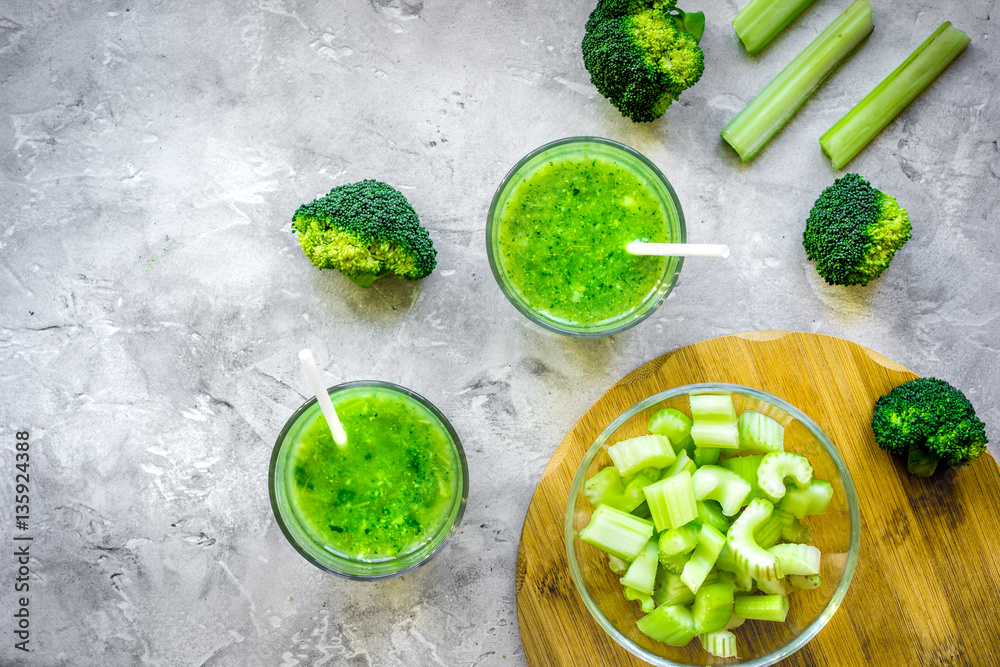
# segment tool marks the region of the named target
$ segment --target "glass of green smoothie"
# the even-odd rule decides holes
[[[345,446],[336,445],[315,397],[305,403],[287,421],[274,446],[269,469],[269,491],[272,508],[280,528],[293,547],[310,562],[328,572],[354,580],[383,580],[410,572],[439,553],[462,519],[468,496],[468,467],[462,444],[449,422],[435,406],[413,391],[388,382],[364,381],[343,383],[327,390],[348,438]]]
[[[519,312],[546,329],[571,336],[588,337],[607,336],[624,330],[646,319],[663,303],[677,279],[684,260],[679,257],[638,256],[625,253],[627,243],[637,240],[659,243],[686,243],[686,232],[681,206],[669,181],[649,159],[628,146],[598,137],[570,137],[543,145],[520,160],[504,179],[495,194],[488,215],[486,234],[490,266],[502,291]]]

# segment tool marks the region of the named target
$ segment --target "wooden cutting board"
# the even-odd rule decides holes
[[[807,646],[780,663],[783,667],[836,665],[937,667],[950,666],[986,667],[1000,663],[1000,467],[988,453],[969,466],[923,479],[908,475],[904,462],[879,450],[869,427],[875,399],[916,375],[891,360],[849,341],[817,334],[761,331],[711,339],[670,352],[629,373],[591,406],[567,434],[544,471],[527,512],[518,552],[516,594],[520,634],[529,666],[645,665],[610,639],[588,614],[569,576],[562,531],[567,497],[577,465],[597,435],[619,414],[642,399],[664,389],[696,382],[727,382],[756,387],[785,399],[814,419],[838,446],[855,483],[862,517],[861,554],[848,594],[830,622]]]

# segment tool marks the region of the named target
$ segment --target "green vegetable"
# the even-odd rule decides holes
[[[713,632],[724,628],[732,616],[734,604],[734,592],[731,584],[721,582],[703,586],[695,593],[695,600],[692,606],[692,619],[700,633]]]
[[[911,226],[907,212],[897,204],[895,198],[874,188],[858,174],[850,173],[839,178],[822,192],[810,211],[803,236],[803,245],[808,259],[816,261],[817,272],[831,285],[866,285],[868,281],[878,277],[887,268],[895,253],[911,236]]]
[[[391,273],[406,279],[416,280],[428,276],[436,266],[436,253],[427,230],[421,226],[417,215],[404,196],[392,186],[378,180],[364,180],[335,187],[328,194],[298,208],[293,217],[292,227],[298,234],[300,245],[313,264],[321,269],[336,268],[362,287],[369,287],[377,279]]]
[[[661,605],[652,612],[640,618],[637,622],[638,629],[651,638],[666,644],[676,646],[683,646],[690,642],[698,632],[693,620],[691,611],[685,606],[678,604],[676,605]]]
[[[775,451],[783,451],[784,426],[773,418],[753,410],[745,410],[740,414],[737,425],[739,437],[738,453],[759,453],[764,454]]]
[[[984,423],[976,416],[975,409],[962,392],[944,380],[928,377],[915,379],[898,386],[876,401],[872,422],[872,427],[877,444],[887,452],[908,456],[908,469],[913,475],[928,476],[934,473],[940,462],[950,468],[958,468],[975,460],[986,450],[987,440]]]
[[[801,487],[808,486],[813,479],[813,469],[807,458],[801,455],[783,451],[765,454],[758,467],[758,486],[772,501],[776,502],[784,496],[786,492],[785,478],[791,477],[795,484]]]
[[[700,530],[697,545],[692,553],[681,574],[681,579],[693,592],[697,593],[714,565],[722,549],[726,543],[725,535],[706,523]]]
[[[678,474],[645,487],[643,490],[656,530],[660,531],[680,526],[696,518],[698,514],[690,473],[683,471]]]
[[[745,619],[784,622],[789,608],[788,598],[784,595],[743,595],[735,597],[734,606],[734,613]]]
[[[674,462],[676,458],[668,437],[652,434],[630,438],[616,443],[608,447],[608,454],[621,476],[625,477],[645,468],[653,468],[662,469]]]
[[[594,512],[588,525],[579,532],[581,540],[623,560],[631,563],[643,552],[654,531],[652,523],[606,505],[600,505]]]
[[[716,631],[700,634],[699,637],[704,649],[710,654],[717,657],[728,658],[737,658],[736,639],[734,634],[726,629],[721,629]]]
[[[733,560],[739,569],[748,573],[755,579],[764,578],[776,579],[781,576],[777,558],[757,544],[754,533],[769,517],[773,508],[772,504],[764,499],[758,499],[751,502],[733,523],[727,535],[727,545],[732,553]],[[752,618],[741,613],[744,618]]]
[[[963,31],[959,30],[946,21],[940,26],[905,60],[864,98],[819,139],[822,150],[831,158],[835,169],[841,169],[877,135],[896,115],[933,82],[936,77],[964,50],[971,40]]]
[[[723,139],[733,147],[745,163],[751,160],[761,149],[787,122],[798,109],[836,68],[873,30],[872,9],[869,0],[856,0],[842,15],[837,18],[754,98],[721,132]]]
[[[730,449],[735,450],[739,447],[738,421],[731,394],[723,393],[720,394],[693,394],[689,396],[693,423],[689,434],[696,445],[695,454],[695,462],[700,466],[709,463],[715,463],[718,459],[719,452],[713,452],[713,458],[703,451],[699,457],[699,450],[714,449]]]
[[[637,122],[653,121],[663,115],[669,106],[682,92],[696,83],[704,72],[704,56],[698,44],[704,29],[704,15],[700,12],[687,14],[676,8],[676,0],[599,0],[586,24],[582,46],[583,60],[595,87],[626,117]]]
[[[744,479],[734,472],[723,467],[712,465],[705,465],[698,469],[692,476],[695,499],[700,500],[710,499],[719,502],[723,512],[727,516],[733,516],[741,509],[744,500],[749,494],[752,486]]]
[[[750,0],[733,18],[732,24],[740,41],[751,55],[756,53],[764,47],[814,0]]]
[[[647,595],[652,596],[658,562],[657,557],[657,540],[654,536],[647,543],[642,553],[632,562],[624,576],[620,579],[620,583],[624,586]],[[813,574],[816,572],[796,572],[800,574]]]

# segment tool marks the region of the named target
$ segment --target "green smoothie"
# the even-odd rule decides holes
[[[552,320],[578,325],[597,325],[620,317],[639,308],[660,284],[667,262],[666,258],[628,255],[624,247],[633,240],[669,242],[667,214],[660,199],[644,178],[622,163],[601,157],[569,154],[544,162],[517,182],[500,213],[496,240],[499,245],[499,262],[511,288],[529,308]]]
[[[288,434],[291,439],[284,471],[289,504],[304,533],[325,549],[348,558],[364,560],[394,558],[412,551],[436,536],[449,518],[460,490],[461,474],[451,436],[438,419],[422,404],[404,394],[381,387],[364,386],[345,389],[330,396],[348,437],[345,447],[336,446],[321,412],[316,404],[302,416]]]

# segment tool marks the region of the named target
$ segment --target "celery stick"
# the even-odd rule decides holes
[[[703,647],[708,653],[714,656],[724,658],[738,658],[736,637],[733,633],[726,629],[721,629],[712,632],[699,634],[699,638]]]
[[[689,437],[692,419],[680,411],[674,408],[664,408],[654,413],[648,420],[647,427],[650,433],[663,435],[669,438],[672,445],[677,445]]]
[[[600,470],[584,482],[584,493],[590,502],[592,506],[596,507],[603,504],[609,504],[629,512],[620,506],[624,490],[619,473],[614,467],[609,466]]]
[[[774,511],[754,532],[754,538],[757,544],[762,548],[766,550],[775,545],[782,539],[784,523],[781,516]]]
[[[610,446],[607,451],[620,475],[624,477],[646,468],[662,469],[674,462],[676,456],[668,439],[664,436],[652,434],[632,438],[618,442]]]
[[[675,555],[679,553],[687,553],[693,550],[697,544],[700,527],[694,520],[684,525],[663,531],[659,534],[658,543],[659,555],[662,557]]]
[[[705,394],[693,394],[689,395],[692,420],[695,424],[700,420],[704,421],[725,422],[736,422],[737,418],[731,393],[707,393]]]
[[[826,480],[814,479],[805,487],[788,487],[785,496],[778,505],[778,508],[790,514],[799,519],[809,516],[824,513],[830,504],[833,494],[833,486]]]
[[[672,477],[682,471],[686,470],[689,474],[693,474],[697,469],[696,462],[691,459],[688,452],[679,448],[676,461],[668,467],[663,473],[662,478]]]
[[[702,501],[696,501],[697,515],[697,520],[701,525],[709,524],[721,533],[726,533],[730,527],[730,522],[722,511],[721,507],[717,501],[707,500]]]
[[[744,410],[738,420],[739,444],[738,452],[743,453],[755,453],[764,454],[776,451],[783,451],[783,444],[784,426],[773,418],[753,410]]]
[[[660,555],[659,560],[660,564],[666,571],[679,576],[682,572],[687,563],[690,558],[691,552],[683,553],[673,554],[675,555]]]
[[[696,518],[698,513],[691,480],[691,476],[688,472],[684,471],[676,475],[661,480],[644,488],[643,490],[656,530],[659,531],[680,526]]]
[[[723,467],[711,465],[705,465],[698,469],[692,476],[695,499],[700,500],[711,499],[719,502],[723,512],[727,516],[733,516],[739,511],[744,500],[751,491],[751,485],[737,474]]]
[[[735,597],[734,606],[734,613],[738,616],[750,620],[760,620],[780,622],[784,622],[789,608],[788,597],[779,595],[743,595]]]
[[[751,160],[761,149],[785,124],[823,82],[856,48],[873,30],[872,9],[869,0],[856,0],[853,4],[835,20],[754,98],[721,132],[722,138],[734,148],[744,162]]]
[[[657,540],[654,535],[647,543],[642,553],[632,562],[624,576],[619,580],[623,586],[633,589],[646,595],[652,595],[658,562],[657,557]]]
[[[758,467],[758,482],[760,489],[775,503],[784,496],[786,492],[785,479],[789,477],[800,487],[807,487],[813,479],[813,469],[807,458],[799,454],[783,451],[766,454]]]
[[[697,592],[712,569],[726,541],[725,535],[709,525],[703,525],[698,539],[698,543],[681,574],[681,579],[693,592]]]
[[[732,422],[720,422],[696,421],[692,427],[691,437],[696,446],[696,453],[699,449],[710,448],[737,450],[739,446],[739,438],[736,420]],[[717,454],[715,460],[719,460]]]
[[[784,543],[775,545],[767,550],[777,558],[783,575],[814,575],[819,574],[821,557],[821,553],[816,547],[805,544]]]
[[[661,567],[656,574],[656,585],[654,589],[653,600],[657,606],[663,605],[667,606],[674,605],[688,605],[695,601],[695,595],[681,579],[679,574],[672,573]]]
[[[971,40],[965,33],[945,21],[911,54],[864,98],[822,136],[819,141],[822,149],[831,159],[835,169],[841,169],[877,135],[896,115],[933,82],[936,77],[964,50]]]
[[[719,462],[722,449],[711,447],[700,447],[696,446],[693,450],[693,461],[697,467],[708,465],[713,465]]]
[[[728,583],[722,582],[701,586],[696,593],[694,602],[691,609],[693,620],[697,629],[703,633],[723,629],[732,616],[734,604],[734,592],[732,586]]]
[[[627,600],[634,601],[639,601],[641,610],[645,613],[651,613],[655,608],[655,603],[651,595],[642,592],[627,586],[624,589],[624,595]]]
[[[785,577],[774,579],[763,578],[755,580],[758,590],[765,594],[770,594],[786,596],[791,592],[792,587]]]
[[[697,633],[690,611],[683,605],[659,606],[652,612],[641,618],[637,622],[638,629],[651,638],[669,645],[678,646],[683,646],[690,642]]]
[[[754,534],[758,527],[768,519],[773,509],[771,503],[763,499],[758,499],[751,502],[735,520],[727,535],[727,546],[732,552],[733,560],[739,569],[748,573],[755,579],[764,577],[774,579],[781,577],[780,566],[776,557],[759,546],[755,541]]]
[[[814,0],[750,0],[736,15],[731,22],[740,41],[751,55],[756,53],[764,47]]]
[[[627,571],[630,564],[626,561],[608,553],[609,568],[614,573],[622,577]]]
[[[630,562],[635,560],[642,552],[654,531],[653,523],[602,504],[594,511],[588,524],[581,530],[579,535],[581,540],[623,560]]]

